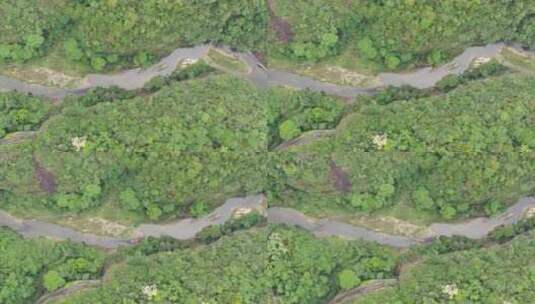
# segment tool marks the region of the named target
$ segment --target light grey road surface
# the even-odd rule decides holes
[[[154,236],[152,237],[168,236],[182,240],[194,238],[196,234],[205,228],[212,225],[219,225],[223,224],[233,216],[234,212],[240,209],[259,210],[264,210],[267,206],[266,198],[262,195],[256,195],[243,198],[233,198],[226,201],[227,202],[213,211],[213,212],[206,216],[198,219],[183,219],[172,223],[164,224],[141,224],[136,230],[136,234],[144,236]]]
[[[179,48],[156,64],[146,69],[139,68],[112,74],[89,74],[84,78],[80,87],[73,89],[62,89],[30,84],[5,76],[0,76],[0,91],[16,90],[21,92],[25,92],[58,100],[70,94],[82,94],[89,88],[117,86],[129,90],[142,88],[149,80],[157,76],[166,76],[172,73],[180,62],[187,60],[195,60],[205,57],[211,46],[207,44],[189,48]],[[250,81],[261,87],[286,86],[298,89],[308,89],[348,98],[375,92],[376,88],[368,88],[339,85],[319,81],[309,77],[303,76],[280,70],[265,68],[255,56],[250,53],[239,53],[231,51],[229,47],[222,47],[228,52],[245,62],[249,67],[250,73],[241,74],[237,73],[237,75]],[[467,70],[474,59],[481,57],[491,58],[497,56],[504,46],[501,42],[480,47],[472,47],[468,49],[449,63],[437,68],[428,67],[405,73],[382,73],[378,75],[385,87],[389,85],[396,86],[409,85],[420,88],[426,88],[434,86],[440,79],[451,74],[459,74]]]
[[[514,223],[521,219],[528,208],[535,208],[535,197],[528,197],[520,200],[515,204],[511,206],[501,215],[493,218],[477,218],[465,222],[449,224],[436,223],[428,227],[425,238],[414,238],[403,236],[385,234],[368,229],[333,220],[311,218],[294,209],[289,208],[273,207],[267,209],[267,218],[269,223],[291,225],[300,227],[312,233],[318,237],[336,236],[349,239],[360,239],[394,247],[404,248],[422,242],[427,238],[432,237],[458,235],[476,239],[483,238],[496,227]],[[169,224],[143,224],[138,227],[135,234],[141,237],[154,236],[168,236],[178,239],[191,239],[205,227],[225,223],[238,209],[248,209],[265,210],[266,199],[262,194],[248,197],[230,199],[224,204],[209,215],[199,219],[183,219]],[[0,226],[7,226],[28,238],[43,236],[58,239],[68,239],[73,241],[106,248],[114,248],[131,244],[134,240],[112,238],[82,233],[66,227],[34,220],[20,220],[0,210]]]
[[[111,75],[93,74],[87,75],[83,86],[75,89],[61,89],[29,84],[4,76],[0,76],[0,91],[16,90],[59,100],[70,94],[83,94],[88,88],[116,86],[126,89],[138,89],[155,76],[166,76],[173,72],[179,63],[184,60],[193,60],[205,57],[211,45],[201,45],[190,48],[179,48],[155,65],[147,69],[134,69]],[[318,220],[310,218],[295,210],[286,208],[269,208],[267,216],[269,222],[300,226],[319,237],[328,236],[339,236],[351,239],[362,239],[396,247],[406,247],[421,241],[420,239],[385,234],[328,219]],[[373,89],[343,86],[317,81],[311,78],[283,71],[266,69],[251,53],[237,53],[232,54],[245,62],[250,68],[250,73],[239,75],[262,87],[283,86],[320,91],[344,97],[352,97],[362,94],[372,93]],[[136,234],[144,236],[169,236],[179,239],[190,239],[207,226],[224,223],[231,217],[234,211],[240,208],[255,208],[265,204],[265,198],[261,195],[231,199],[208,216],[198,219],[186,219],[167,224],[143,224],[136,229]],[[385,85],[410,85],[421,88],[430,87],[445,76],[451,74],[459,74],[468,69],[473,60],[479,57],[496,57],[505,45],[498,43],[480,47],[469,48],[450,63],[438,68],[425,68],[409,73],[394,74],[384,73],[378,75]],[[0,225],[8,226],[26,237],[36,237],[43,236],[60,239],[67,239],[107,248],[111,248],[131,244],[131,240],[112,238],[81,233],[72,229],[35,220],[20,220],[0,210]],[[525,198],[509,208],[504,214],[496,218],[478,218],[467,222],[455,224],[434,224],[428,227],[427,237],[458,234],[473,238],[481,238],[497,226],[516,222],[522,215],[526,208],[535,206],[535,198]]]
[[[502,43],[497,43],[479,47],[472,47],[467,49],[460,55],[455,58],[449,63],[436,68],[428,67],[417,70],[413,72],[405,73],[383,73],[379,74],[379,77],[382,82],[387,85],[397,86],[408,85],[418,88],[427,88],[432,87],[443,78],[451,74],[456,74],[458,75],[469,69],[472,62],[477,58],[483,57],[486,58],[493,58],[499,55],[505,45]]]

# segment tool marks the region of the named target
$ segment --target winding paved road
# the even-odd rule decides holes
[[[78,88],[72,89],[63,89],[30,84],[5,76],[0,76],[0,91],[16,90],[21,92],[25,92],[58,100],[70,94],[81,95],[88,89],[96,87],[105,87],[116,86],[129,90],[142,88],[145,83],[157,76],[166,76],[172,73],[182,60],[195,60],[205,57],[212,45],[201,45],[190,48],[179,48],[156,64],[146,69],[133,69],[110,75],[104,74],[90,74],[85,77]],[[227,47],[223,47],[226,52],[230,52],[249,66],[250,74],[236,74],[262,87],[285,86],[324,92],[330,94],[349,98],[364,94],[369,94],[374,92],[377,88],[366,88],[346,86],[323,82],[307,77],[280,70],[265,68],[252,53],[241,53],[233,52]],[[505,46],[502,42],[479,47],[472,47],[467,49],[449,63],[437,68],[429,67],[406,73],[382,73],[377,76],[385,86],[391,85],[395,86],[408,85],[420,88],[426,88],[434,86],[443,77],[450,74],[459,74],[467,70],[474,59],[481,57],[493,58],[497,56]]]
[[[496,227],[514,223],[521,219],[528,208],[535,208],[535,197],[529,197],[520,200],[505,211],[502,215],[491,218],[476,218],[462,223],[446,224],[436,223],[427,228],[426,238],[414,238],[403,236],[385,234],[368,229],[329,219],[317,219],[309,217],[294,209],[277,207],[268,208],[266,214],[269,223],[291,225],[300,227],[312,233],[318,237],[336,236],[348,239],[360,239],[394,247],[404,248],[422,242],[427,238],[432,237],[458,235],[480,240]],[[198,232],[208,226],[222,224],[231,218],[238,209],[259,210],[265,210],[266,198],[262,195],[230,199],[210,214],[200,219],[183,219],[172,223],[162,224],[141,224],[133,233],[142,237],[155,236],[153,237],[168,236],[182,240],[194,238]],[[82,233],[66,227],[35,220],[20,220],[0,210],[0,226],[7,226],[24,236],[29,238],[43,236],[58,239],[67,239],[105,248],[114,248],[134,244],[135,240],[106,237]]]
[[[30,93],[59,100],[70,94],[83,94],[87,89],[100,86],[107,87],[115,85],[125,89],[138,89],[155,76],[166,76],[173,72],[179,63],[186,59],[197,59],[205,57],[211,45],[202,45],[196,47],[178,49],[155,65],[147,69],[135,69],[112,75],[92,74],[86,76],[81,87],[74,89],[62,89],[29,84],[4,76],[0,76],[0,91],[13,90]],[[299,226],[319,237],[330,236],[338,236],[351,239],[362,239],[396,247],[407,247],[422,241],[421,239],[386,234],[328,219],[316,219],[308,217],[294,209],[273,207],[267,210],[268,222]],[[266,202],[263,194],[244,198],[232,198],[208,216],[198,219],[186,219],[167,224],[143,224],[136,229],[135,234],[143,236],[169,236],[179,239],[190,239],[207,226],[225,223],[239,208],[260,209]],[[343,86],[317,81],[313,79],[283,71],[266,69],[251,53],[232,53],[250,66],[251,72],[241,76],[262,87],[281,86],[288,86],[300,89],[310,89],[344,97],[353,97],[358,95],[372,93],[374,89]],[[383,73],[378,76],[385,85],[410,85],[420,88],[430,87],[445,76],[451,74],[459,74],[468,69],[472,61],[479,57],[496,57],[505,45],[499,43],[480,47],[469,48],[450,63],[436,69],[426,68],[412,72],[399,74]],[[26,237],[35,237],[44,236],[59,239],[66,239],[106,248],[114,248],[131,244],[133,240],[114,238],[87,234],[65,227],[35,220],[20,220],[0,210],[0,226],[7,226]],[[514,223],[520,219],[527,208],[535,207],[535,198],[531,197],[521,200],[510,208],[501,216],[494,218],[477,218],[463,223],[451,224],[436,223],[428,227],[426,237],[435,237],[441,235],[461,235],[472,238],[482,238],[497,226]]]

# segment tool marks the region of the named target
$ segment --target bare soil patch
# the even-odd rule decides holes
[[[287,43],[291,42],[294,36],[292,25],[287,21],[280,17],[275,14],[274,9],[274,0],[267,0],[268,7],[270,16],[270,27],[276,34],[279,41],[287,44]]]
[[[352,185],[347,174],[341,167],[337,166],[335,162],[332,159],[330,166],[331,170],[330,171],[330,175],[333,181],[335,188],[341,192],[346,193],[350,192],[352,187]]]
[[[54,175],[53,172],[52,172],[48,170],[44,167],[34,158],[34,176],[35,176],[39,183],[40,189],[49,194],[55,193],[57,188],[56,180]]]

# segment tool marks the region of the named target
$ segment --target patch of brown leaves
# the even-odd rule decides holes
[[[54,174],[50,171],[45,168],[34,158],[34,175],[37,180],[38,180],[40,188],[45,192],[49,194],[51,194],[55,192],[57,187],[56,180]]]
[[[279,41],[287,44],[292,41],[294,35],[291,24],[289,22],[278,16],[274,12],[274,0],[267,0],[267,3],[270,15],[270,27],[276,34]]]
[[[333,161],[331,161],[330,170],[330,175],[332,180],[333,180],[335,188],[341,192],[346,193],[350,192],[352,188],[352,185],[347,173]]]

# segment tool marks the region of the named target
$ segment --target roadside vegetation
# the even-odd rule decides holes
[[[439,303],[450,301],[481,303],[493,303],[496,299],[522,303],[531,297],[532,269],[530,259],[533,249],[533,218],[524,220],[517,225],[501,227],[495,231],[514,230],[518,232],[506,240],[496,239],[495,234],[479,241],[461,237],[441,237],[431,242],[400,250],[361,241],[350,241],[332,237],[319,239],[302,230],[281,225],[265,225],[257,214],[252,214],[221,226],[208,228],[194,240],[180,241],[168,238],[154,239],[150,238],[133,247],[123,248],[108,256],[108,267],[100,285],[57,300],[53,303],[115,303],[126,300],[137,302],[222,303],[271,303],[275,301],[286,303],[324,303],[339,294],[345,293],[375,280],[396,279],[400,287],[393,287],[354,298],[357,303],[425,303],[430,300]],[[212,239],[206,237],[212,234],[213,228],[221,228],[224,236]]]
[[[530,127],[533,123],[533,77],[506,73],[503,67],[493,61],[459,76],[447,77],[433,89],[389,88],[372,97],[361,97],[355,105],[324,94],[280,88],[259,89],[244,81],[228,76],[215,74],[205,63],[199,62],[164,78],[156,78],[139,91],[126,91],[116,88],[91,90],[82,97],[71,97],[58,106],[33,139],[2,146],[0,185],[4,208],[15,210],[43,210],[60,215],[78,214],[100,210],[105,218],[126,222],[205,215],[230,197],[261,192],[267,193],[272,203],[297,208],[317,215],[340,212],[358,214],[393,211],[395,216],[413,215],[419,219],[434,218],[452,219],[483,214],[494,215],[523,195],[533,193],[534,135]],[[307,137],[296,147],[288,143],[310,130],[332,130],[326,138]],[[48,102],[24,95],[5,93],[25,100],[29,98],[31,107],[49,106]],[[22,129],[36,129],[39,123]]]
[[[268,148],[308,130],[335,127],[341,117],[345,106],[341,100],[318,93],[293,91],[281,88],[261,90],[246,82],[230,76],[212,74],[212,70],[203,61],[163,78],[156,78],[139,91],[127,91],[116,88],[94,89],[79,97],[70,97],[55,108],[56,115],[50,116],[33,139],[12,145],[1,145],[0,184],[3,207],[18,210],[45,210],[58,214],[78,214],[103,209],[113,213],[113,219],[129,222],[141,219],[158,220],[171,217],[196,217],[206,214],[230,197],[261,192],[266,190],[269,152]],[[35,106],[49,104],[33,97]]]
[[[427,96],[420,91],[402,90],[378,95],[365,102],[342,120],[336,131],[336,136],[292,148],[280,153],[279,174],[275,178],[286,183],[286,189],[273,195],[280,198],[280,204],[294,206],[308,210],[337,210],[367,212],[391,208],[399,204],[430,214],[437,214],[446,219],[471,216],[484,213],[490,215],[498,213],[510,202],[514,202],[523,195],[533,193],[535,185],[533,177],[535,134],[532,130],[535,106],[533,84],[535,80],[530,76],[507,75],[487,80],[473,82],[441,95]],[[405,97],[401,100],[393,100],[388,98],[396,95]]]
[[[125,263],[114,266],[109,270],[101,287],[65,299],[60,303],[115,303],[127,300],[136,302],[223,303],[270,303],[276,301],[287,303],[319,303],[323,300],[333,296],[339,289],[357,286],[360,282],[372,279],[393,277],[397,254],[393,250],[369,243],[336,239],[316,239],[311,235],[301,230],[279,226],[266,227],[237,233],[205,246],[146,256],[133,257]]]
[[[62,103],[16,92],[0,93],[0,208],[27,217],[65,223],[96,233],[127,234],[136,223],[205,216],[230,197],[266,193],[270,206],[292,207],[314,215],[336,215],[351,220],[354,214],[372,220],[387,216],[412,228],[434,221],[450,221],[477,216],[495,216],[519,198],[535,194],[535,68],[530,57],[506,48],[500,56],[523,73],[514,74],[496,61],[473,67],[462,75],[448,75],[433,88],[392,87],[350,101],[320,93],[284,88],[259,88],[246,81],[218,72],[203,60],[183,67],[166,77],[155,77],[139,90],[128,91],[115,87],[90,89],[82,96],[68,96]],[[195,238],[183,241],[168,237],[138,239],[139,243],[108,251],[66,241],[23,238],[14,231],[0,227],[0,304],[34,303],[41,295],[67,288],[79,280],[93,287],[53,298],[56,303],[235,303],[322,303],[379,279],[398,283],[352,300],[356,303],[528,303],[535,298],[535,217],[526,216],[514,225],[498,227],[480,241],[457,236],[428,239],[410,248],[402,249],[332,237],[317,238],[302,229],[271,224],[257,211],[202,230]],[[266,64],[339,78],[340,82],[360,85],[375,79],[362,75],[443,63],[470,46],[500,41],[535,48],[535,2],[482,0],[376,0],[145,0],[2,0],[0,4],[0,68],[45,67],[41,72],[55,74],[50,68],[79,74],[149,66],[176,48],[208,43],[223,44],[239,51],[252,51]],[[246,66],[238,59],[212,48],[206,59],[230,72],[246,73]],[[77,77],[59,75],[69,82]]]
[[[35,140],[30,144],[31,156],[24,157],[33,159],[33,170],[27,171],[28,165],[25,161],[10,163],[2,162],[3,167],[0,187],[8,192],[8,204],[29,200],[30,204],[45,205],[49,208],[65,212],[79,212],[99,207],[105,202],[117,202],[120,209],[145,214],[148,218],[156,220],[169,215],[187,216],[212,209],[217,202],[242,193],[255,193],[261,190],[263,183],[263,152],[267,144],[265,111],[261,104],[261,96],[248,84],[231,77],[213,77],[168,86],[154,94],[143,97],[120,96],[121,91],[111,95],[111,100],[93,100],[90,94],[65,104],[60,114],[49,119]],[[29,191],[25,183],[12,179],[21,175],[36,176],[34,180],[41,190],[37,193]]]
[[[94,279],[100,277],[102,273],[105,256],[104,252],[82,245],[69,242],[56,242],[44,239],[26,240],[10,230],[0,227],[0,303],[11,304],[18,304],[33,303],[39,294],[53,291],[64,286],[71,281]]]
[[[431,255],[421,261],[406,267],[402,272],[399,279],[399,286],[364,296],[350,303],[358,304],[395,303],[516,303],[529,303],[535,296],[532,286],[535,282],[535,266],[531,257],[535,252],[535,234],[530,233],[503,245],[480,248],[476,248],[444,255]]]
[[[267,21],[267,11],[263,0],[231,0],[206,2],[197,0],[186,3],[179,1],[143,1],[119,0],[115,1],[15,0],[7,0],[0,3],[0,17],[3,21],[0,27],[0,62],[24,62],[54,53],[59,53],[74,66],[81,64],[95,71],[124,68],[130,66],[143,66],[153,63],[161,56],[180,46],[190,46],[208,41],[226,44],[242,49],[249,49],[262,44]]]
[[[533,242],[534,218],[528,218],[512,226],[499,227],[485,239],[473,240],[462,237],[441,237],[429,243],[418,245],[405,250],[399,250],[363,241],[350,241],[332,237],[319,239],[302,230],[281,225],[266,225],[263,217],[255,212],[219,226],[208,227],[193,240],[180,241],[169,238],[149,238],[134,246],[107,252],[69,242],[59,242],[43,239],[24,239],[8,229],[0,229],[0,251],[4,260],[0,272],[0,303],[33,303],[36,298],[64,287],[69,287],[71,282],[100,279],[101,283],[73,294],[53,298],[53,303],[115,303],[126,300],[135,302],[222,303],[270,303],[277,300],[286,303],[321,303],[374,280],[397,279],[400,286],[361,296],[354,303],[425,303],[430,300],[440,303],[450,301],[481,303],[493,303],[497,300],[523,303],[531,298]]]
[[[360,64],[350,63],[341,58],[337,64],[351,69],[367,67],[393,70],[401,68],[410,68],[421,64],[438,65],[445,62],[469,46],[499,41],[513,41],[534,48],[534,21],[533,16],[535,5],[530,1],[501,2],[497,1],[413,1],[368,1],[364,0],[346,1],[339,0],[333,1],[316,0],[310,1],[272,0],[269,7],[271,12],[271,38],[273,42],[268,49],[273,57],[286,57],[298,62],[315,62],[344,54],[349,50],[353,50],[352,61]]]
[[[469,46],[499,41],[517,42],[528,47],[534,47],[535,22],[533,18],[535,7],[532,1],[446,1],[372,1],[362,0],[342,1],[232,0],[206,2],[197,0],[186,3],[175,0],[165,2],[120,0],[109,1],[21,0],[6,0],[0,6],[0,16],[3,21],[0,27],[0,63],[25,63],[85,72],[118,69],[134,66],[147,66],[177,47],[210,42],[228,45],[241,50],[251,50],[266,54],[268,58],[279,58],[296,63],[329,60],[343,54],[335,63],[354,70],[392,70],[425,64],[436,65],[443,63]]]
[[[36,130],[53,107],[51,101],[25,94],[13,92],[0,92],[0,139],[7,135],[7,134],[22,131],[31,131]]]

